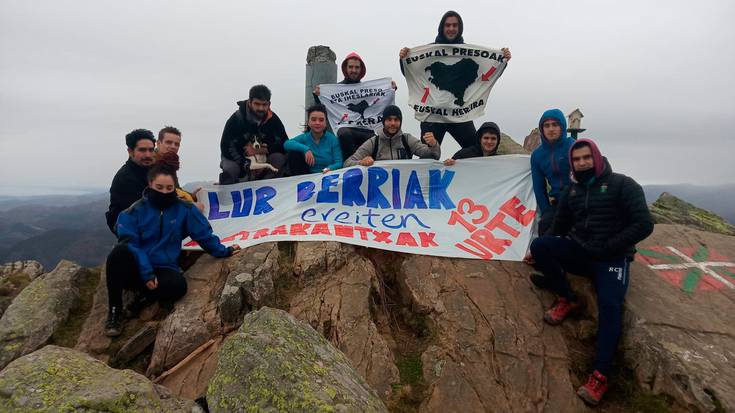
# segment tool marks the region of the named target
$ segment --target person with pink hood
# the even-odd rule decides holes
[[[364,142],[375,135],[374,131],[370,129],[350,127],[342,127],[337,132],[342,154],[344,160],[348,159]],[[366,73],[366,67],[364,62],[360,55],[355,52],[350,52],[341,63],[341,68],[344,78],[339,84],[353,84],[360,83]],[[319,103],[320,88],[318,85],[313,92],[316,103]],[[391,84],[394,90],[398,89],[396,84],[393,80]]]
[[[609,163],[592,140],[579,138],[569,149],[569,161],[571,169],[571,183],[562,190],[550,232],[532,241],[530,251],[539,273],[532,274],[531,280],[536,286],[549,289],[558,295],[557,301],[543,316],[544,322],[556,326],[583,307],[583,302],[572,290],[567,279],[567,272],[593,278],[598,304],[598,327],[594,368],[586,384],[580,387],[577,393],[586,403],[597,405],[608,388],[608,376],[622,330],[622,307],[630,278],[630,264],[636,252],[635,244],[652,234],[654,224],[641,186],[628,176],[613,172]]]

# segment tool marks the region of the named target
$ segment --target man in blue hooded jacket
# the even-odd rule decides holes
[[[530,159],[533,187],[540,219],[538,230],[539,235],[545,234],[550,228],[562,189],[569,185],[570,181],[569,150],[574,140],[567,136],[567,126],[565,117],[560,109],[549,109],[543,113],[539,121],[539,128],[541,139],[541,145],[533,151]]]

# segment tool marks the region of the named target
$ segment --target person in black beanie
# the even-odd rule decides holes
[[[465,148],[463,148],[456,152],[452,157],[445,160],[444,163],[446,166],[450,166],[454,165],[456,160],[477,157],[492,156],[496,155],[499,147],[501,134],[498,126],[493,122],[486,122],[476,131],[476,141],[475,145]]]
[[[115,225],[118,215],[139,199],[148,183],[146,177],[150,167],[154,164],[155,160],[154,154],[155,140],[153,133],[149,130],[143,129],[136,129],[127,134],[125,138],[129,158],[126,162],[118,171],[114,177],[110,189],[110,204],[105,214],[107,225],[115,235]]]
[[[344,163],[344,167],[360,165],[365,166],[370,166],[377,160],[411,159],[415,155],[422,159],[426,158],[438,160],[440,156],[440,148],[436,140],[430,135],[425,136],[425,144],[417,138],[401,131],[402,113],[396,105],[388,105],[383,112],[383,127],[375,131],[376,135],[364,142]]]
[[[473,121],[456,123],[421,122],[420,126],[422,136],[430,131],[441,145],[446,134],[448,131],[462,148],[467,148],[475,145],[475,136],[476,130]],[[443,15],[440,21],[437,31],[437,35],[434,42],[436,44],[464,44],[463,33],[463,22],[461,16],[456,11],[450,10]],[[405,58],[410,52],[409,47],[403,47],[399,53],[399,64],[401,59]],[[503,55],[506,61],[511,60],[511,54],[509,48],[502,48]],[[400,65],[402,74],[404,72],[403,65]]]

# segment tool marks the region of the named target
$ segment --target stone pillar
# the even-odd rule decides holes
[[[327,46],[320,45],[310,47],[307,53],[305,77],[305,109],[314,103],[312,92],[318,84],[336,83],[337,79],[337,75],[336,54]]]

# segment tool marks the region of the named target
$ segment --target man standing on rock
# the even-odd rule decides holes
[[[155,162],[154,152],[155,142],[153,133],[149,130],[143,129],[136,129],[126,135],[125,139],[129,158],[126,162],[118,171],[113,179],[110,189],[110,205],[105,215],[108,227],[116,235],[115,225],[119,214],[141,198],[143,191],[148,186],[147,177],[148,170]]]
[[[270,109],[271,91],[264,85],[257,85],[250,88],[248,100],[237,102],[239,109],[234,112],[226,122],[221,139],[221,165],[222,170],[219,181],[221,185],[231,184],[243,181],[251,180],[268,179],[283,176],[283,168],[286,162],[286,154],[282,144],[289,138],[279,117]],[[267,163],[278,171],[267,168],[256,169],[251,167],[251,162],[257,155],[265,158]]]
[[[374,136],[374,131],[368,128],[348,127],[342,127],[336,132],[344,160],[348,159],[366,140]],[[351,52],[345,58],[341,64],[341,68],[344,78],[339,84],[359,84],[366,74],[366,66],[363,60],[359,54],[355,52]],[[320,103],[319,99],[320,93],[320,86],[317,86],[313,92],[316,104]],[[397,87],[395,82],[391,81],[392,88],[396,91]]]
[[[538,233],[543,236],[551,226],[559,197],[563,189],[568,186],[570,182],[569,175],[570,171],[569,150],[574,140],[567,136],[567,130],[566,119],[560,109],[549,109],[543,113],[539,121],[539,128],[541,140],[541,145],[533,151],[530,158],[532,179],[534,192],[540,214],[538,225]]]
[[[641,186],[629,177],[613,172],[606,158],[602,156],[596,144],[588,139],[579,139],[571,147],[569,156],[572,170],[572,183],[562,192],[550,232],[534,240],[530,248],[536,267],[544,275],[534,274],[531,278],[535,285],[552,290],[559,296],[556,302],[544,315],[543,320],[552,325],[557,325],[570,315],[580,310],[584,306],[571,289],[566,276],[566,272],[593,277],[598,302],[598,327],[594,370],[587,383],[579,388],[577,393],[586,403],[597,405],[608,388],[608,376],[621,332],[622,324],[622,306],[629,282],[629,267],[635,253],[635,245],[652,233],[654,225]]]
[[[421,122],[420,126],[422,137],[426,132],[431,132],[441,146],[446,132],[450,133],[462,148],[472,147],[475,143],[475,136],[476,130],[473,121],[471,121],[456,123]],[[438,33],[434,42],[436,44],[464,44],[463,33],[463,22],[461,17],[456,11],[450,10],[443,15],[439,24]],[[399,53],[399,58],[404,59],[410,52],[409,47],[403,47]],[[508,48],[501,48],[506,62],[511,59],[511,54]],[[403,74],[403,65],[401,64],[401,70]]]

